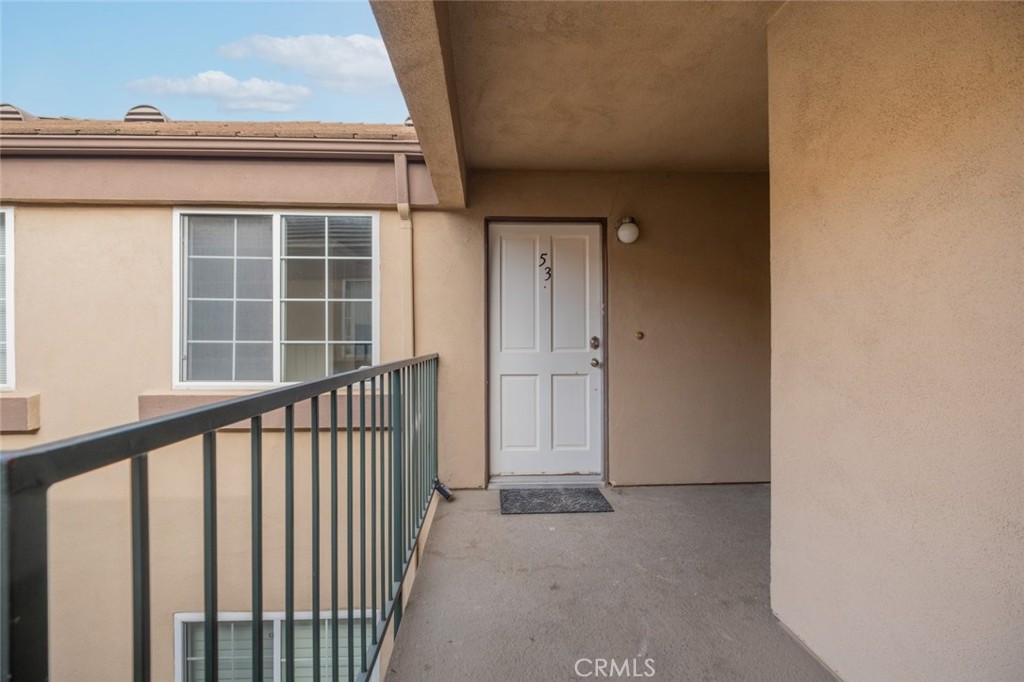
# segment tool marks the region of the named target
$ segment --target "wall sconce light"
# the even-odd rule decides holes
[[[639,229],[633,217],[625,217],[621,219],[617,229],[617,237],[620,242],[624,244],[630,244],[636,241],[639,236]]]

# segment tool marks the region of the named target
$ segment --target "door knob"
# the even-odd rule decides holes
[[[590,365],[593,367],[599,367],[601,363],[599,359],[595,358],[591,358]]]

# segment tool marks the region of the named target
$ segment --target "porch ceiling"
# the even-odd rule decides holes
[[[375,0],[375,12],[433,174],[479,169],[765,171],[768,151],[766,24],[781,2],[465,2],[433,3],[434,28],[416,31],[409,12]],[[420,77],[425,54],[445,62],[445,81],[427,88]],[[457,153],[461,163],[440,167],[441,155],[431,149],[441,114],[449,153]],[[433,36],[449,42],[429,52],[422,45]],[[436,100],[447,97],[446,107]]]

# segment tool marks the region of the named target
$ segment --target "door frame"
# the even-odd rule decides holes
[[[484,238],[483,243],[484,277],[483,297],[484,301],[483,335],[485,364],[484,369],[485,446],[483,450],[484,462],[485,489],[490,487],[491,477],[491,401],[490,314],[491,275],[490,252],[491,228],[492,223],[514,222],[519,223],[564,224],[598,223],[601,248],[601,262],[600,271],[602,296],[601,327],[603,354],[601,424],[602,455],[600,479],[605,486],[609,481],[609,387],[610,345],[608,337],[608,219],[604,217],[536,217],[492,216],[484,218]]]

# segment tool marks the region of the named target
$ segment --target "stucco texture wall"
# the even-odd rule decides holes
[[[62,438],[137,419],[137,394],[148,389],[170,388],[172,317],[172,212],[170,208],[37,207],[20,205],[15,207],[15,320],[17,392],[38,392],[41,397],[41,429],[33,435],[3,434],[4,450]]]
[[[1024,311],[1024,5],[1017,3],[789,3],[769,25],[772,329],[772,606],[782,621],[845,680],[1024,680]]]
[[[768,190],[766,174],[583,173],[484,171],[471,173],[469,210],[414,213],[416,351],[441,353],[439,463],[442,478],[456,487],[480,487],[486,484],[485,219],[498,217],[605,218],[610,223],[606,242],[608,269],[606,364],[608,374],[609,480],[618,485],[762,481],[769,478],[769,351]],[[642,232],[636,244],[622,245],[613,236],[617,219],[634,215]]]

